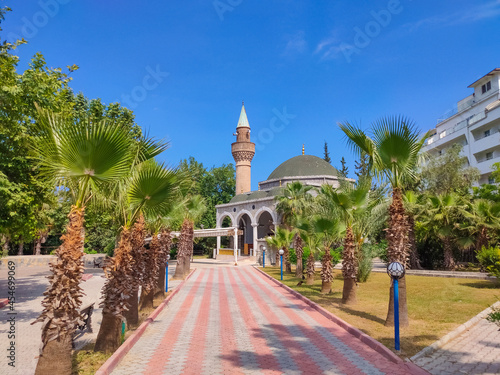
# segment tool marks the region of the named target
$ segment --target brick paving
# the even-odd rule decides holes
[[[482,319],[468,330],[446,344],[441,348],[429,355],[416,360],[415,363],[434,375],[477,374],[500,374],[500,331],[496,325],[487,321],[486,319]]]
[[[410,374],[409,369],[387,359],[292,295],[261,275],[251,267],[220,267],[198,269],[169,304],[148,327],[143,335],[113,371],[113,375],[140,374],[283,374]]]

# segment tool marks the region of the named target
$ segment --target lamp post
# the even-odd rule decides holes
[[[404,267],[401,263],[397,262],[391,262],[387,268],[387,272],[391,278],[393,282],[394,300],[394,319],[395,341],[395,350],[400,352],[400,344],[399,321],[399,295],[398,280],[404,277],[405,271]]]
[[[263,259],[262,257],[263,261],[262,261],[263,263],[263,268],[265,268],[265,254],[266,248],[264,245],[262,248]]]
[[[279,251],[280,256],[281,272],[281,282],[283,279],[283,257],[284,251],[285,250],[281,249]]]
[[[170,259],[170,254],[167,254],[166,268],[165,281],[165,291],[167,294],[168,290],[168,266],[169,266],[168,262]]]

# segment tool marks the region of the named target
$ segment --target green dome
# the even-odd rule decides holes
[[[282,179],[286,177],[297,176],[338,176],[338,172],[334,167],[324,160],[318,157],[311,155],[300,155],[287,160],[281,164],[269,175],[268,180]]]

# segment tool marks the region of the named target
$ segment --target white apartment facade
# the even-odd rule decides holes
[[[481,184],[493,182],[490,176],[493,164],[500,161],[500,68],[496,68],[467,87],[474,89],[474,93],[458,102],[457,107],[445,114],[438,122],[432,136],[428,139],[424,148],[432,157],[442,154],[443,150],[455,143],[461,143],[463,147],[463,153],[468,159],[469,165],[478,168],[481,174],[479,182]]]

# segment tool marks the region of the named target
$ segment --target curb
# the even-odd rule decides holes
[[[317,304],[301,294],[282,283],[253,265],[253,268],[272,281],[295,296],[328,319],[344,329],[374,350],[389,360],[395,363],[405,367],[415,375],[427,375],[430,373],[410,362],[405,362],[399,357],[382,344],[368,335],[341,319]]]
[[[153,312],[136,330],[113,354],[96,372],[95,375],[109,375],[116,367],[123,358],[140,338],[143,334],[150,323],[152,323],[167,305],[174,296],[181,288],[184,284],[192,275],[197,269],[193,269],[190,273],[178,286],[173,289],[171,293]]]
[[[8,304],[8,299],[6,298],[2,298],[4,299],[0,299],[0,309],[4,307]]]
[[[487,316],[491,312],[493,308],[500,308],[500,300],[495,303],[478,314],[465,323],[459,326],[455,329],[444,336],[440,339],[413,356],[409,359],[414,362],[422,357],[426,356],[441,348],[447,343],[454,339],[469,329]]]

